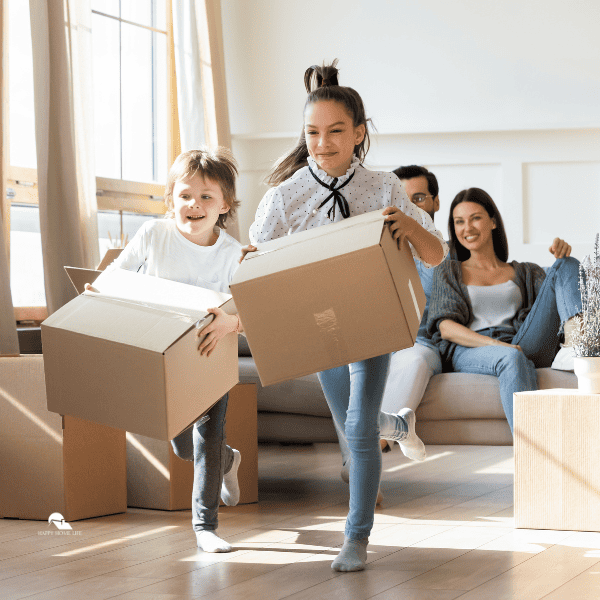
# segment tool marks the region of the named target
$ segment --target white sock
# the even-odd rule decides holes
[[[196,531],[197,545],[202,551],[215,553],[224,552],[231,552],[232,548],[230,544],[217,536],[213,531],[208,530]]]
[[[231,468],[228,473],[224,474],[224,476],[221,491],[221,498],[226,506],[234,506],[238,504],[240,497],[240,492],[237,474],[241,459],[241,455],[239,451],[235,449],[232,449],[234,456]]]
[[[343,572],[359,571],[364,569],[367,561],[367,552],[368,538],[364,538],[360,540],[356,540],[345,538],[344,544],[338,555],[332,563],[331,567],[334,571]]]

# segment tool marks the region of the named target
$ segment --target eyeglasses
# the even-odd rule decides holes
[[[431,195],[418,194],[414,194],[411,199],[412,202],[416,204],[420,204],[424,202],[428,198],[433,198],[433,196]]]

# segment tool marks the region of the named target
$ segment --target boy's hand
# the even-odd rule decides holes
[[[249,252],[253,252],[257,250],[257,248],[251,244],[242,248],[242,255],[239,260],[239,263],[241,263]]]
[[[549,252],[554,255],[555,258],[569,257],[572,249],[570,245],[565,241],[559,238],[555,238],[549,248]]]
[[[197,346],[201,355],[209,356],[216,347],[219,340],[229,333],[233,333],[238,329],[239,319],[237,315],[229,315],[219,308],[211,308],[206,311],[215,315],[215,317],[211,323],[203,329],[197,332],[196,339],[205,336],[201,343]]]

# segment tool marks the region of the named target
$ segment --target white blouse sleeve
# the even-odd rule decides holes
[[[279,238],[285,236],[288,232],[289,227],[286,222],[285,213],[283,207],[283,199],[280,192],[277,188],[271,188],[265,195],[261,201],[257,209],[254,221],[250,227],[249,234],[251,244],[259,243]]]
[[[409,199],[401,184],[399,179],[395,177],[396,181],[392,182],[391,199],[391,204],[419,223],[422,227],[434,235],[439,239],[443,249],[444,254],[443,259],[447,256],[449,249],[443,237],[443,235],[435,226],[429,214],[413,204]],[[423,260],[413,246],[409,243],[413,257],[421,261],[423,265],[429,268],[433,266]]]

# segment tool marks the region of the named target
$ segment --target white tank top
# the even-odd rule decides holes
[[[512,322],[517,313],[521,309],[523,302],[520,290],[516,283],[511,280],[505,283],[488,286],[478,286],[468,285],[467,287],[474,315],[474,320],[468,327],[475,332],[492,327],[512,327]]]

